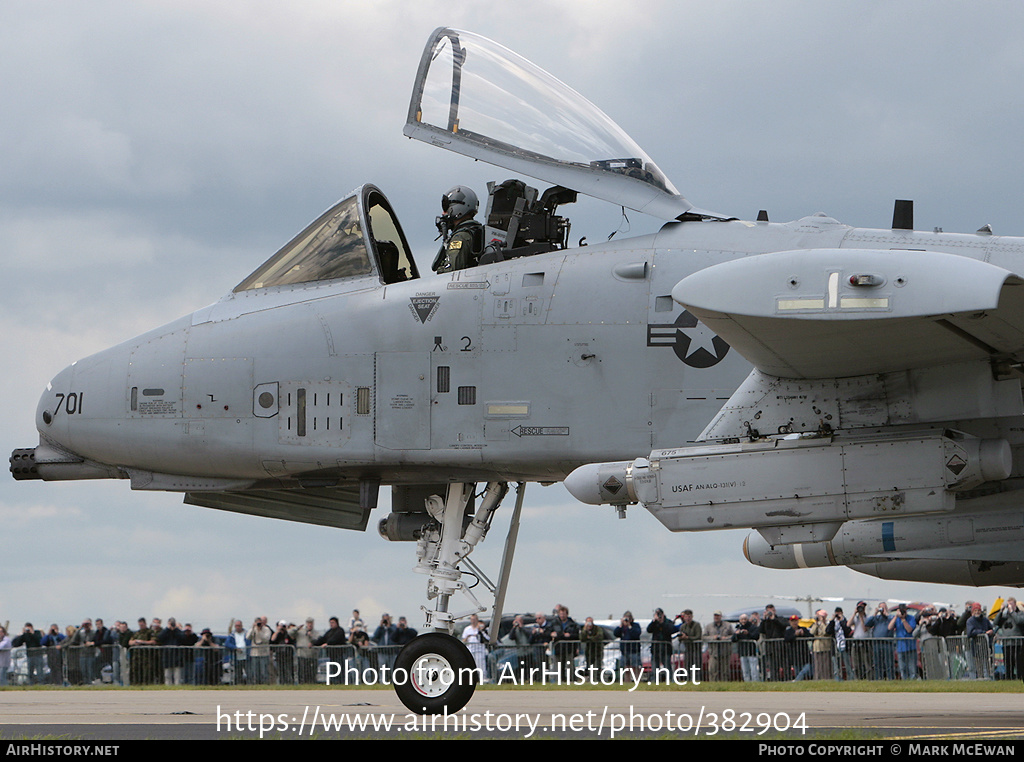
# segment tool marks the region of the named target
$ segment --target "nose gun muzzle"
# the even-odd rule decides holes
[[[33,480],[56,481],[90,479],[124,478],[124,474],[118,469],[89,461],[72,453],[46,443],[42,443],[34,448],[23,448],[15,449],[10,457],[10,470],[14,480]]]

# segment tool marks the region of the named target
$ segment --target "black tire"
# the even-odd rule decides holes
[[[395,690],[398,697],[409,710],[418,714],[440,714],[446,710],[450,714],[457,712],[469,702],[475,690],[477,679],[474,660],[468,648],[458,639],[442,633],[429,633],[418,636],[403,648],[395,661]]]

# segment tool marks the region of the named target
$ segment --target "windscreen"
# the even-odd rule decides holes
[[[267,287],[330,280],[353,276],[371,274],[371,265],[364,240],[356,197],[352,196],[336,205],[309,226],[237,286],[234,292]]]

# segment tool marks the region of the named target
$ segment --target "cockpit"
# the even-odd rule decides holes
[[[233,293],[269,288],[376,276],[386,285],[420,278],[406,238],[389,202],[380,190],[371,185],[364,185],[325,212],[234,288]],[[568,244],[569,220],[555,213],[559,205],[576,201],[576,192],[560,187],[550,188],[542,194],[518,179],[489,184],[487,209],[485,215],[485,240],[489,243],[482,264],[565,248]]]
[[[556,213],[559,206],[576,201],[578,192],[668,220],[716,216],[693,209],[651,159],[615,122],[573,89],[525,59],[489,39],[467,32],[440,27],[430,38],[421,58],[403,134],[553,185],[542,193],[518,179],[489,184],[484,224],[487,247],[479,264],[566,248],[570,221]],[[234,293],[273,287],[375,276],[386,285],[420,277],[406,239],[388,201],[377,187],[366,184],[323,214],[235,288]]]

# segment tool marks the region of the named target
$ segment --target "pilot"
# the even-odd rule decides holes
[[[443,195],[441,203],[443,214],[436,219],[436,224],[441,234],[442,244],[432,264],[432,268],[437,274],[476,266],[483,249],[483,225],[474,219],[479,207],[477,196],[472,189],[464,186],[455,186]]]

